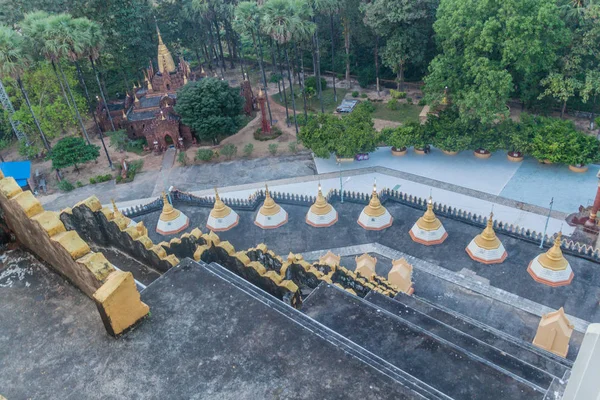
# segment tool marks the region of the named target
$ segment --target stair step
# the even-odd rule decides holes
[[[525,362],[546,371],[552,375],[561,378],[574,366],[571,361],[536,347],[529,343],[460,313],[456,312],[438,304],[433,304],[426,300],[416,296],[409,296],[401,292],[395,300],[415,310],[486,343],[515,356]]]
[[[369,302],[331,285],[321,284],[304,303],[302,310],[310,317],[323,324],[411,375],[453,398],[499,398],[522,399],[542,399],[552,381],[548,376],[547,385],[542,387],[525,380],[456,345],[451,341],[433,334],[408,321],[376,307]]]
[[[541,369],[522,361],[515,355],[508,353],[452,327],[391,298],[375,292],[370,292],[364,299],[400,318],[418,326],[431,334],[451,342],[455,345],[501,369],[517,376],[541,388],[548,388],[552,382],[554,376]]]
[[[396,381],[404,390],[407,399],[417,398],[439,400],[450,400],[450,398],[432,387],[426,384],[375,354],[358,345],[347,338],[279,300],[230,271],[216,263],[200,263],[210,272],[223,279],[255,299],[274,309],[305,329],[335,345],[374,369]]]

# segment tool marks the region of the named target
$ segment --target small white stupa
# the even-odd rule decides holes
[[[382,206],[377,193],[376,184],[374,184],[371,198],[369,203],[362,211],[357,222],[362,227],[367,230],[382,230],[391,226],[393,222],[393,218],[386,208]]]
[[[562,286],[570,284],[574,276],[571,266],[564,256],[561,250],[561,232],[559,232],[552,247],[546,252],[535,257],[530,263],[527,270],[535,281],[554,287],[558,286]]]
[[[288,220],[288,213],[276,203],[270,195],[268,188],[266,185],[265,194],[265,199],[263,204],[256,215],[255,222],[256,225],[263,229],[275,229],[285,224]]]
[[[327,201],[322,192],[321,186],[319,183],[317,197],[314,203],[310,208],[306,216],[306,223],[314,227],[320,228],[321,227],[330,227],[338,221],[338,213]]]
[[[162,235],[172,235],[181,232],[189,226],[189,218],[170,204],[165,192],[162,193],[163,203],[163,210],[159,218],[156,229],[156,232]]]
[[[216,187],[215,187],[215,201],[214,206],[210,213],[206,226],[210,230],[217,232],[222,231],[226,231],[236,226],[239,221],[239,215],[229,207],[221,200]]]
[[[410,230],[409,233],[413,241],[425,245],[432,245],[441,244],[448,236],[448,235],[444,227],[433,211],[433,204],[432,199],[430,196],[427,203],[427,209],[422,217],[420,217]]]
[[[482,233],[476,236],[469,244],[466,249],[466,251],[473,260],[486,264],[492,264],[501,263],[507,258],[507,253],[503,245],[496,235],[493,226],[493,213],[491,213],[486,226]]]

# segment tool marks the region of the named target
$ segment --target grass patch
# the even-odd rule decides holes
[[[372,114],[373,118],[385,120],[405,123],[414,122],[419,122],[419,115],[422,109],[421,106],[402,103],[399,104],[397,110],[391,110],[387,108],[385,103],[379,103],[373,102],[374,107],[375,105],[375,110]]]
[[[280,136],[282,135],[282,131],[278,128],[274,126],[271,127],[271,132],[269,133],[264,133],[262,132],[262,128],[258,128],[254,133],[254,139],[260,141],[266,141],[275,139]]]
[[[349,92],[345,89],[336,87],[337,97],[337,103],[334,98],[333,88],[327,87],[322,93],[324,109],[326,113],[332,113],[340,105],[343,98]],[[296,96],[296,111],[298,115],[303,113],[303,96],[299,85],[294,85],[294,92]],[[309,112],[316,113],[320,111],[320,103],[316,94],[310,99],[307,98],[307,107]],[[291,91],[286,84],[286,93],[288,101],[288,109],[292,112]],[[273,92],[272,97],[276,103],[284,106],[284,100],[279,98],[279,92]],[[293,118],[291,114],[289,118]]]

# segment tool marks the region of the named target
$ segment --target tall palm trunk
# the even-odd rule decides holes
[[[73,103],[77,118],[85,138],[88,144],[91,144],[87,131],[84,125],[73,95],[69,84],[64,73],[61,63],[59,61],[58,65],[60,71],[72,102]]]
[[[96,115],[92,108],[92,103],[89,94],[88,89],[79,63],[76,59],[74,62],[77,71],[80,84],[84,89],[85,96],[88,103],[89,111],[92,115],[94,123],[98,132],[99,137],[109,163],[109,167],[113,170],[113,164],[107,149],[102,131],[99,125],[97,120]]]
[[[113,132],[116,131],[112,117],[108,108],[108,103],[107,105],[105,94],[99,76],[99,74],[94,61],[92,57],[90,55],[89,59],[91,63],[95,76],[98,87],[103,101],[104,106],[106,110],[111,126]]]
[[[300,63],[299,83],[302,91],[303,97],[303,103],[305,120],[304,121],[305,125],[307,122],[307,105],[306,92],[304,82],[304,69],[303,60],[301,56],[300,58]],[[298,64],[298,50],[295,43],[294,42],[293,46],[295,54],[295,62],[297,66]]]
[[[273,45],[273,41],[271,38],[270,43],[270,49],[272,61],[272,71],[277,71],[277,65],[275,57],[274,47]],[[277,81],[279,97],[280,101],[283,101],[283,97],[281,89],[280,80],[278,79]],[[260,35],[259,38],[260,40]]]
[[[315,45],[315,50],[316,58],[315,56],[316,66],[316,82],[318,94],[319,102],[320,100],[321,113],[324,113],[324,107],[322,95],[321,75],[320,70],[320,50],[319,41],[318,28],[317,28],[314,35]],[[317,22],[315,17],[313,17],[313,23],[317,26]]]
[[[263,56],[262,43],[260,37],[260,33],[258,36],[258,52],[259,66],[261,70],[264,88],[265,88],[265,96],[267,104],[269,115],[269,119],[271,126],[273,122],[271,111],[269,98],[267,90],[268,88],[265,70],[264,67]],[[257,41],[254,32],[252,32],[253,43],[256,50],[257,45]]]
[[[31,114],[37,129],[42,139],[44,146],[49,153],[51,149],[49,142],[48,142],[35,113],[31,105],[27,92],[24,87],[23,83],[19,75],[18,77],[17,75],[16,80],[23,96],[25,100],[27,106]]]
[[[219,27],[217,20],[216,19],[212,22],[214,22],[215,29],[218,47],[222,65],[222,73],[224,79],[224,71],[226,71],[226,65],[222,46],[220,34]]]
[[[376,88],[378,96],[380,96],[380,88],[379,67],[379,59],[378,52],[379,36],[376,36],[375,46],[374,55],[376,78]]]
[[[288,77],[288,81],[290,86],[291,92],[291,97],[293,110],[294,122],[296,134],[298,134],[298,125],[297,123],[296,112],[295,95],[292,80],[289,58],[288,53],[287,46],[284,46],[284,52],[286,60]]]
[[[346,68],[345,75],[346,83],[348,90],[351,86],[350,77],[350,33],[349,20],[347,15],[344,19],[344,42],[346,57]]]
[[[244,70],[244,66],[243,59],[241,44],[240,45],[238,49],[238,63],[239,63],[242,76],[242,79],[245,79],[247,74],[246,73]],[[249,81],[249,77],[248,75],[248,79]]]
[[[331,52],[332,62],[333,82],[333,86],[334,100],[337,104],[336,80],[335,61],[335,57],[334,36],[334,20],[333,13],[330,13],[330,21],[331,43]]]
[[[62,81],[58,73],[55,62],[54,60],[51,60],[51,64],[55,75],[60,86],[63,96],[72,115],[75,116],[75,114],[73,108],[69,99],[67,95]]]
[[[285,88],[285,84],[283,68],[280,58],[280,47],[278,42],[276,40],[277,59],[282,80],[283,92],[284,100],[286,115],[286,121],[288,128],[290,125],[290,120],[288,106],[287,97]]]

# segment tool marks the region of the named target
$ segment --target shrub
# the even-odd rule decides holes
[[[375,112],[376,109],[373,103],[369,101],[364,101],[359,104],[356,109],[359,110],[363,110],[369,113],[371,113]]]
[[[272,73],[269,79],[269,83],[277,83],[282,80],[282,76],[281,75],[276,73]]]
[[[425,106],[427,104],[425,99],[423,98],[419,100],[418,105],[421,106]]]
[[[365,99],[369,97],[368,96],[366,93],[361,93],[360,97]]]
[[[311,76],[305,79],[305,87],[307,88],[311,88],[318,92],[317,84],[317,80],[315,76]],[[321,88],[323,91],[326,87],[327,83],[325,78],[321,77]]]
[[[244,146],[243,151],[244,155],[249,158],[251,155],[254,149],[254,145],[251,143],[249,143]]]
[[[389,100],[386,106],[389,110],[393,110],[394,111],[399,109],[399,103],[397,99],[393,98],[394,99]]]
[[[593,163],[599,160],[600,156],[600,150],[597,139],[593,136],[589,136],[577,131],[572,131],[568,136],[562,159],[565,164],[578,166],[581,165],[585,165]]]
[[[178,153],[177,160],[182,166],[186,166],[188,162],[188,158],[186,153],[185,151],[181,151]]]
[[[407,97],[406,100],[408,104],[412,104],[413,103],[413,99],[411,97]]]
[[[594,121],[595,123],[595,127],[596,129],[600,129],[600,116],[598,117],[596,117]]]
[[[392,98],[393,99],[401,99],[406,98],[407,94],[406,92],[403,92],[392,89],[390,89],[390,95]]]
[[[81,181],[77,181],[76,183],[76,187],[78,188],[83,187],[83,185]]]
[[[30,160],[37,158],[37,157],[40,152],[40,148],[36,145],[37,144],[31,143],[28,147],[26,141],[22,140],[23,141],[19,141],[19,146],[18,151],[19,155]]]
[[[146,140],[144,139],[138,139],[136,140],[128,140],[127,144],[126,145],[126,151],[135,153],[139,155],[143,153],[144,149],[144,144],[145,146]]]
[[[83,164],[95,160],[99,157],[99,146],[88,144],[80,137],[75,137],[71,136],[60,139],[54,146],[49,157],[52,161],[52,168],[59,169],[74,165],[75,170],[79,172],[78,164]]]
[[[230,143],[225,145],[221,148],[220,154],[221,153],[228,160],[229,160],[234,156],[237,154],[237,147]]]
[[[375,83],[376,79],[375,69],[373,68],[363,68],[358,71],[358,75],[357,79],[359,84],[361,88],[365,88],[369,85],[373,83]]]
[[[357,91],[353,91],[352,93],[352,97],[353,97],[355,98],[359,96],[359,92]]]
[[[57,187],[58,185],[59,190],[63,191],[64,192],[69,192],[75,189],[75,188],[72,183],[71,183],[65,179],[63,180],[58,182]]]
[[[297,142],[290,142],[288,145],[289,151],[294,154],[298,152]]]
[[[439,113],[439,117],[430,116],[427,121],[424,128],[431,139],[432,144],[439,149],[447,151],[462,151],[471,148],[473,133],[475,125],[469,121],[459,119],[458,113],[453,110],[446,110]]]
[[[267,134],[263,133],[261,128],[258,128],[254,133],[254,139],[260,141],[266,141],[274,139],[280,136],[281,136],[282,132],[278,127],[272,126],[271,131],[271,132]]]
[[[345,75],[342,73],[338,73],[336,76],[337,80],[339,80],[340,81],[345,79]]]
[[[208,149],[200,149],[196,152],[195,159],[198,161],[209,161],[213,158],[215,154],[212,150]]]
[[[129,140],[127,135],[124,130],[118,130],[111,133],[107,133],[109,139],[110,147],[112,147],[119,151],[125,151],[127,144]]]
[[[270,144],[269,143],[268,149],[271,154],[272,155],[276,155],[278,148],[278,144],[274,143]]]
[[[106,182],[112,180],[112,178],[113,178],[111,174],[107,174],[105,175],[99,175],[95,177],[90,178],[90,184],[93,184]]]

